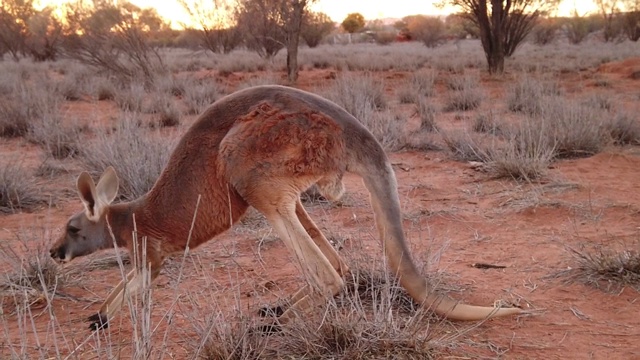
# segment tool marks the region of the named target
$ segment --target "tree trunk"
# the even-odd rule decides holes
[[[295,0],[292,4],[292,15],[287,28],[287,67],[288,79],[290,83],[296,83],[298,76],[298,64],[297,60],[299,41],[303,15],[306,4],[306,0]]]

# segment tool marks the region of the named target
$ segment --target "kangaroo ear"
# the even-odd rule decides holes
[[[115,198],[116,198],[119,186],[119,181],[115,171],[113,167],[109,166],[104,172],[101,177],[96,187],[96,192],[98,203],[102,206],[107,206],[112,203]]]
[[[97,220],[99,218],[99,214],[97,210],[96,191],[95,185],[90,175],[86,172],[82,172],[77,180],[77,188],[79,196],[82,201],[85,208],[87,218],[93,221]]]
[[[81,173],[77,181],[77,187],[79,195],[85,208],[85,214],[90,221],[97,222],[100,218],[106,209],[116,197],[118,189],[118,179],[113,167],[108,167],[102,175],[96,187],[90,175],[86,172]]]

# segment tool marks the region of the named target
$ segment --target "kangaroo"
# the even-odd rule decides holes
[[[306,212],[300,201],[300,193],[316,183],[322,195],[331,200],[339,199],[344,190],[341,176],[347,171],[360,176],[369,192],[376,225],[390,269],[413,299],[441,316],[454,320],[479,320],[522,313],[522,309],[474,306],[460,303],[447,296],[435,294],[416,268],[403,231],[396,178],[389,160],[379,142],[358,120],[333,102],[308,92],[281,86],[258,86],[236,92],[220,99],[203,112],[181,139],[156,183],[147,194],[131,202],[113,203],[118,191],[118,178],[113,168],[107,168],[96,185],[85,171],[77,178],[77,190],[85,209],[69,219],[61,236],[51,248],[50,255],[61,262],[114,246],[126,247],[131,254],[142,254],[146,249],[146,260],[152,281],[158,276],[165,258],[170,254],[196,247],[228,229],[241,218],[250,205],[261,212],[299,263],[308,283],[291,296],[288,307],[275,316],[279,325],[297,313],[307,310],[317,301],[336,295],[344,286],[343,277],[350,269]],[[125,293],[138,290],[143,278],[135,268],[110,293],[97,313],[88,319],[92,330],[104,328],[122,305]],[[146,248],[134,241],[134,230],[139,238],[146,237]]]

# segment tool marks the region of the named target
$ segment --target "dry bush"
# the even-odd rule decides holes
[[[335,102],[361,121],[365,121],[364,115],[373,110],[382,110],[387,108],[387,104],[384,93],[384,83],[370,75],[353,75],[347,74],[339,76],[332,87],[324,91],[326,97]]]
[[[124,111],[131,112],[142,112],[145,98],[146,92],[144,84],[133,82],[123,88],[118,90],[115,96],[115,101],[120,109]]]
[[[222,96],[217,84],[211,80],[207,79],[203,79],[201,80],[193,80],[191,84],[186,87],[183,99],[187,108],[187,113],[191,115],[200,114],[206,109],[215,101]]]
[[[416,90],[413,86],[410,84],[396,90],[396,92],[398,99],[401,104],[407,104],[418,103],[422,97]]]
[[[354,268],[346,280],[345,290],[327,303],[317,307],[315,312],[298,317],[280,327],[280,331],[268,336],[261,336],[258,321],[241,316],[226,316],[220,313],[207,319],[199,332],[201,341],[194,352],[206,359],[296,359],[300,358],[321,359],[429,359],[437,356],[439,347],[452,342],[455,336],[435,338],[437,326],[429,322],[429,311],[416,305],[386,270],[373,269],[372,261],[363,269]]]
[[[437,109],[423,98],[420,98],[416,105],[416,112],[420,118],[420,129],[424,131],[433,132],[438,130],[436,119]]]
[[[477,88],[479,86],[479,82],[478,78],[472,76],[466,75],[458,75],[449,77],[446,83],[448,89],[455,91],[461,91],[469,89]]]
[[[611,141],[611,136],[607,131],[606,124],[610,114],[583,106],[578,103],[562,99],[558,99],[545,104],[538,118],[547,126],[540,126],[546,130],[552,143],[555,143],[556,157],[561,158],[566,158],[590,156],[601,152]]]
[[[573,248],[567,247],[567,251],[572,255],[576,264],[558,274],[566,278],[567,282],[581,282],[609,292],[609,291],[618,292],[625,287],[630,287],[640,292],[640,242],[637,240],[632,243],[621,246],[621,249],[612,249],[610,245],[600,246]]]
[[[16,85],[11,96],[0,98],[0,136],[5,137],[12,137],[25,136],[31,129],[32,123],[37,122],[44,116],[50,116],[57,113],[59,104],[61,100],[58,94],[51,90],[51,84],[44,79],[38,79],[39,83],[33,85],[22,83]]]
[[[120,180],[120,198],[126,200],[133,200],[143,195],[149,191],[157,179],[167,162],[175,143],[174,139],[161,138],[159,134],[139,126],[140,121],[135,114],[123,113],[119,124],[112,134],[102,131],[98,131],[91,147],[82,147],[78,157],[84,167],[92,176],[97,177],[109,166],[114,166]]]
[[[23,165],[16,161],[9,161],[0,164],[0,213],[11,213],[21,210],[30,211],[46,203],[45,199],[41,192],[40,187],[35,178]]]
[[[614,143],[618,145],[640,145],[640,122],[638,118],[635,118],[626,113],[620,113],[615,116],[610,123],[606,124]]]
[[[452,130],[450,131],[440,131],[444,142],[451,156],[458,161],[468,161],[485,162],[487,155],[487,149],[482,143],[482,139],[477,135],[464,130]]]
[[[480,90],[476,88],[467,88],[462,90],[451,92],[448,95],[444,109],[446,111],[466,111],[473,110],[479,107],[482,101],[483,96]]]
[[[430,97],[428,96],[433,96],[435,91],[434,86],[436,78],[436,73],[432,71],[419,71],[415,72],[412,72],[410,79],[410,83],[413,87],[420,95]]]
[[[472,130],[476,132],[482,133],[486,133],[494,135],[500,135],[503,131],[502,127],[496,118],[496,114],[492,111],[486,113],[482,113],[477,115],[472,126]]]
[[[15,234],[16,238],[14,241],[0,243],[0,259],[4,265],[8,265],[9,269],[0,279],[0,302],[12,301],[14,307],[27,306],[49,299],[57,289],[63,286],[67,277],[51,257],[48,250],[48,244],[42,241],[43,234],[35,234],[31,231],[22,231]]]
[[[521,112],[528,115],[533,115],[540,114],[546,102],[550,101],[550,99],[561,94],[557,84],[535,80],[525,75],[520,81],[508,90],[507,101],[508,109],[514,112]]]
[[[359,76],[347,75],[339,78],[332,87],[324,91],[324,96],[341,106],[368,128],[385,149],[393,151],[403,148],[407,142],[406,135],[404,131],[405,120],[388,110],[384,94],[384,85],[369,76]]]
[[[117,95],[119,91],[117,87],[110,78],[102,77],[97,77],[90,82],[88,86],[88,91],[92,98],[98,101],[115,100]]]
[[[482,169],[495,178],[508,178],[518,180],[531,181],[543,177],[546,173],[556,154],[556,147],[555,140],[548,128],[548,124],[529,119],[515,128],[503,132],[502,139],[483,136],[463,130],[441,132],[444,141],[452,157],[460,161],[471,161],[483,163]]]
[[[526,121],[525,123],[507,133],[505,142],[502,144],[494,141],[491,146],[483,154],[485,165],[485,169],[492,177],[499,178],[509,178],[517,180],[532,181],[543,177],[547,172],[550,165],[554,158],[556,150],[554,140],[548,136],[545,126],[532,121]]]
[[[447,86],[451,91],[448,95],[444,110],[447,111],[466,111],[475,109],[480,106],[482,99],[482,93],[479,87],[479,81],[476,77],[465,75],[461,75],[459,76],[453,76],[448,79]]]
[[[29,140],[39,145],[44,150],[47,155],[57,159],[63,159],[73,157],[78,154],[81,141],[80,137],[82,129],[76,126],[71,126],[62,124],[62,120],[59,114],[44,114],[38,121],[34,121],[31,125],[30,131],[28,136]]]

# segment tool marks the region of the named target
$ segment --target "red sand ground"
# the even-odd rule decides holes
[[[463,290],[450,295],[468,303],[489,304],[498,299],[515,302],[528,309],[540,309],[538,315],[488,321],[462,335],[463,348],[451,352],[460,355],[471,353],[483,358],[538,359],[640,359],[640,294],[631,288],[612,294],[579,283],[567,284],[553,274],[576,264],[565,247],[600,245],[612,247],[638,239],[640,224],[640,148],[610,148],[604,153],[589,158],[557,162],[543,184],[522,184],[505,180],[492,180],[469,165],[448,160],[444,152],[403,152],[390,155],[396,170],[408,237],[417,254],[443,249],[437,268],[451,275],[453,283]],[[250,298],[265,296],[260,301],[275,300],[264,288],[277,287],[288,293],[300,285],[299,276],[285,248],[263,224],[256,232],[249,225],[227,233],[197,249],[188,260],[179,290],[195,292],[177,302],[174,288],[179,260],[174,261],[159,279],[153,293],[155,324],[171,308],[177,313],[189,313],[194,308],[209,309],[212,303],[222,305],[237,293]],[[345,248],[361,248],[378,258],[381,253],[373,228],[373,219],[366,192],[359,179],[349,176],[345,180],[348,193],[344,206],[313,205],[308,210],[329,236],[345,241]],[[99,308],[100,302],[121,276],[116,267],[84,274],[82,284],[68,285],[54,301],[54,310],[69,347],[80,345],[88,336],[87,324],[82,320]],[[81,206],[72,196],[67,196],[57,207],[28,214],[0,215],[0,241],[15,241],[15,234],[27,228],[54,239],[66,218]],[[601,90],[588,86],[595,73],[613,83],[612,93],[623,98],[640,87],[629,75],[640,63],[640,59],[633,59],[578,74],[564,75],[559,84],[566,88],[582,88],[582,95]],[[188,332],[193,331],[188,316],[177,316],[173,319],[169,357],[182,358],[188,353]],[[38,164],[38,148],[21,140],[3,141],[0,150],[4,154],[19,152],[30,162]],[[302,71],[300,87],[308,89],[331,80],[331,70]],[[129,346],[131,327],[124,309],[124,320],[113,322],[114,339],[121,339],[125,349]],[[491,98],[499,99],[510,80],[482,79]],[[20,338],[16,317],[7,317],[7,333],[0,340]],[[407,73],[383,73],[389,91],[406,79]],[[50,319],[46,313],[35,316],[35,327],[44,335]],[[71,190],[77,172],[55,180],[61,189]],[[470,266],[475,263],[506,265],[505,269],[482,270]],[[88,345],[78,351],[79,358],[94,358]],[[67,265],[83,269],[89,262],[84,259]],[[235,74],[222,80],[231,83],[238,81]],[[448,121],[452,114],[440,114],[439,121]],[[78,103],[78,111],[86,111],[87,104]],[[256,308],[254,303],[243,310],[248,313]],[[256,245],[261,236],[267,236],[260,247]],[[167,322],[160,326],[160,342]],[[205,288],[213,286],[219,290],[206,292]],[[632,110],[636,105],[626,102]]]

